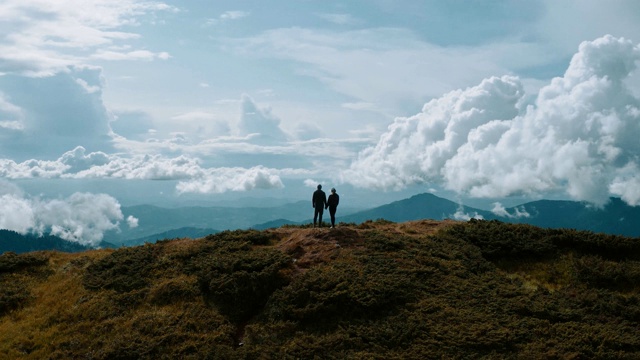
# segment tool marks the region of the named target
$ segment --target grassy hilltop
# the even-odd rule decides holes
[[[572,230],[555,230],[491,221],[458,222],[425,220],[402,223],[379,221],[321,229],[289,227],[259,231],[228,231],[195,240],[177,239],[128,248],[96,250],[73,254],[56,252],[6,253],[0,256],[0,359],[364,359],[521,358],[580,359],[597,358],[636,359],[640,357],[640,239],[610,236]]]

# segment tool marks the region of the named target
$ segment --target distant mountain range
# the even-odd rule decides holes
[[[423,193],[401,200],[367,210],[342,216],[338,207],[337,222],[359,223],[369,220],[384,219],[396,222],[402,222],[423,219],[432,219],[437,220],[452,219],[463,220],[471,218],[481,218],[487,220],[498,220],[509,223],[525,223],[546,228],[567,228],[634,237],[640,237],[640,207],[631,207],[618,198],[611,198],[609,203],[601,209],[595,207],[587,203],[571,201],[540,200],[504,209],[498,213],[466,206],[457,203],[428,193]],[[258,225],[253,228],[262,229],[290,224],[311,223],[311,218],[300,222],[279,219],[275,221]],[[325,211],[324,222],[328,221],[328,215]]]
[[[461,205],[428,193],[424,193],[402,200],[368,210],[340,217],[338,221],[359,223],[370,219],[374,220],[380,218],[396,222],[401,222],[428,218],[429,219],[442,220],[448,218],[461,220],[474,217],[489,220],[498,220],[511,223],[525,223],[546,228],[563,228],[583,230],[634,237],[640,237],[640,207],[631,207],[618,198],[611,198],[609,203],[601,209],[595,207],[587,203],[571,201],[540,200],[504,209],[500,214]]]
[[[466,206],[428,193],[424,193],[367,210],[355,211],[347,207],[338,207],[337,222],[359,223],[369,220],[384,219],[396,222],[402,222],[421,219],[432,219],[436,220],[451,219],[465,220],[473,217],[512,223],[525,223],[546,228],[564,228],[635,237],[640,237],[640,207],[632,207],[615,197],[604,208],[596,208],[587,203],[571,201],[545,200],[531,202],[493,212]],[[106,233],[102,247],[131,246],[164,239],[201,237],[224,230],[244,229],[251,228],[260,230],[290,224],[295,225],[311,223],[312,208],[309,200],[282,205],[274,202],[275,206],[255,207],[194,207],[166,208],[149,205],[122,207],[124,217],[133,216],[137,218],[139,226]],[[83,251],[85,247],[53,237],[38,238],[31,235],[20,241],[16,240],[21,234],[0,231],[0,252],[7,251],[19,252],[50,249],[65,251]],[[325,212],[324,222],[329,220],[328,212]]]
[[[105,233],[105,241],[122,244],[127,243],[131,240],[144,238],[180,228],[223,229],[237,229],[248,228],[256,224],[267,222],[281,218],[285,218],[291,221],[302,221],[308,214],[311,207],[311,200],[270,207],[268,203],[263,207],[205,207],[201,206],[170,208],[166,208],[149,205],[140,205],[121,208],[125,218],[131,215],[138,219],[138,226],[134,228],[124,228],[119,231]]]
[[[56,236],[48,235],[41,236],[30,234],[23,235],[11,230],[0,230],[0,254],[7,252],[23,253],[35,251],[48,250],[55,250],[65,252],[79,252],[91,249],[92,248],[74,242],[68,241]],[[104,248],[109,247],[116,247],[112,244],[103,242],[100,247]]]
[[[138,226],[134,228],[123,228],[118,231],[106,232],[105,241],[120,244],[127,244],[134,239],[143,239],[149,237],[154,237],[169,231],[181,228],[193,228],[227,230],[254,228],[258,224],[268,224],[283,218],[285,222],[297,223],[302,222],[313,214],[310,198],[308,201],[300,201],[283,205],[270,206],[270,203],[265,203],[263,207],[207,207],[199,206],[172,208],[167,208],[150,205],[141,205],[121,208],[125,218],[132,216],[138,219]],[[340,211],[346,214],[355,212],[352,208],[346,207]],[[173,237],[187,237],[175,232]]]
[[[618,198],[611,198],[609,203],[601,209],[595,208],[587,203],[568,201],[560,201],[542,200],[528,203],[506,210],[510,213],[514,213],[518,210],[527,212],[530,217],[508,218],[498,218],[506,222],[519,223],[525,223],[541,227],[554,228],[567,228],[634,237],[640,237],[640,207],[631,207]]]
[[[455,218],[456,212],[461,216],[465,214],[470,217],[481,216],[486,219],[492,219],[497,217],[494,214],[488,211],[468,207],[434,195],[429,193],[423,193],[385,205],[371,209],[340,217],[335,219],[344,222],[349,222],[360,223],[367,220],[384,219],[396,222],[401,222],[422,219],[433,219],[440,220],[450,218]]]

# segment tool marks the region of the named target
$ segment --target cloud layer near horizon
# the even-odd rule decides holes
[[[220,193],[228,191],[246,191],[254,189],[270,189],[283,187],[279,174],[281,170],[271,169],[261,166],[249,168],[232,167],[204,168],[197,159],[182,155],[174,158],[169,158],[158,155],[140,155],[132,157],[124,157],[98,152],[87,153],[83,147],[78,147],[73,150],[65,153],[59,158],[53,161],[37,160],[30,160],[19,163],[6,159],[0,159],[0,177],[10,179],[43,178],[65,178],[72,179],[111,178],[131,180],[180,180],[175,189],[180,193],[190,192],[201,193]]]
[[[640,205],[640,110],[640,100],[629,91],[625,82],[640,60],[640,48],[629,40],[608,36],[582,43],[565,73],[540,90],[534,103],[529,105],[520,80],[516,77],[506,76],[487,79],[477,86],[448,93],[425,104],[421,113],[407,118],[397,118],[374,146],[365,149],[342,175],[344,181],[360,186],[387,189],[399,189],[415,183],[436,183],[456,192],[478,197],[498,198],[513,195],[535,195],[553,191],[565,192],[574,199],[587,201],[599,205],[606,204],[610,195],[619,196],[630,205]]]
[[[103,238],[104,232],[117,229],[124,217],[121,211],[119,202],[114,198],[105,194],[75,193],[65,199],[55,199],[47,200],[25,196],[17,186],[4,181],[0,181],[0,229],[12,230],[22,234],[31,233],[40,235],[49,234],[74,242],[93,247],[97,246]],[[127,222],[130,228],[137,226],[137,219],[129,215]]]

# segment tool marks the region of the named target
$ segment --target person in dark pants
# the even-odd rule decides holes
[[[336,192],[335,188],[332,188],[326,204],[325,209],[328,208],[329,210],[331,221],[331,228],[335,228],[335,215],[339,201],[339,196]]]
[[[313,194],[312,201],[312,205],[314,209],[314,219],[313,217],[314,228],[316,225],[316,221],[319,220],[319,226],[322,227],[322,220],[323,212],[326,206],[327,200],[325,192],[321,190],[322,186],[319,184],[316,191]]]

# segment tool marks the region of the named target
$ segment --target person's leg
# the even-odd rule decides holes
[[[316,226],[317,216],[318,218],[319,211],[318,209],[314,209],[314,213],[313,222],[314,227]]]
[[[331,227],[335,227],[335,215],[336,211],[334,209],[333,212],[330,208]]]
[[[323,209],[321,208],[318,213],[319,217],[318,226],[321,227],[322,227],[322,221],[323,213]]]

